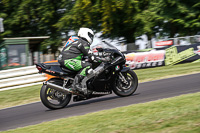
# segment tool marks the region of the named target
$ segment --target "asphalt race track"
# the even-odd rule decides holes
[[[119,97],[114,94],[85,101],[73,103],[75,102],[71,102],[66,108],[58,110],[50,110],[43,106],[41,102],[34,103],[15,107],[0,110],[0,131],[17,128],[40,123],[46,121],[54,120],[60,118],[74,116],[81,115],[92,112],[123,106],[151,101],[160,99],[165,98],[177,96],[183,94],[191,93],[200,92],[200,73],[196,74],[172,78],[160,80],[150,82],[140,83],[137,90],[134,95],[127,97]]]

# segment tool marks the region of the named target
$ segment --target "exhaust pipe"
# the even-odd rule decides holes
[[[84,95],[74,92],[66,88],[64,88],[58,85],[51,83],[47,81],[43,83],[46,85],[47,85],[47,87],[51,88],[63,93],[64,94],[73,94],[78,95],[84,97],[86,97]]]
[[[73,93],[68,89],[64,88],[58,85],[51,83],[47,81],[43,83],[46,85],[47,85],[47,87],[54,89],[65,94],[68,94]]]

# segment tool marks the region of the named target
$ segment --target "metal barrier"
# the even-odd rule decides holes
[[[17,88],[38,84],[45,80],[46,80],[46,78],[44,74],[38,74],[38,71],[35,66],[27,66],[29,67],[25,67],[12,69],[0,71],[0,91],[5,90]]]

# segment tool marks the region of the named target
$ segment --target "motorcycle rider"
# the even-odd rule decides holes
[[[94,69],[90,68],[92,67],[92,64],[88,61],[81,60],[83,56],[89,56],[89,58],[92,54],[92,52],[90,50],[90,46],[92,43],[94,35],[94,33],[91,29],[87,28],[80,28],[78,32],[78,37],[74,37],[74,36],[69,39],[59,56],[58,61],[61,65],[63,67],[71,70],[78,71],[79,71],[75,78],[73,89],[72,91],[76,91],[77,90],[81,92],[82,91],[82,87],[81,82],[84,77]]]

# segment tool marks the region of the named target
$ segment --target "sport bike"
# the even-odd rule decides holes
[[[54,76],[53,77],[44,82],[40,92],[40,97],[42,102],[47,108],[52,109],[58,109],[63,108],[68,105],[73,96],[73,102],[85,100],[92,98],[106,95],[114,93],[119,96],[123,97],[132,95],[136,91],[138,84],[138,79],[136,73],[128,67],[125,66],[126,59],[123,53],[110,44],[105,41],[101,48],[96,48],[97,52],[95,53],[96,59],[92,64],[93,68],[93,72],[89,74],[83,79],[81,83],[83,87],[81,92],[73,89],[74,84],[73,84],[75,76],[79,72],[70,70],[71,69],[62,68],[58,62],[46,63],[40,63],[36,64],[36,67],[39,71],[39,73],[45,73],[49,75]]]

